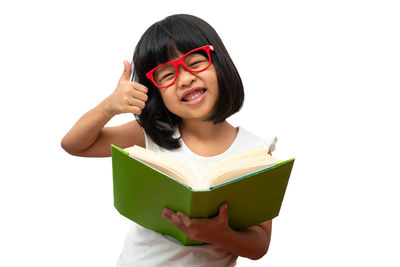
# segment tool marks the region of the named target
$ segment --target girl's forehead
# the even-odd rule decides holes
[[[155,64],[158,65],[166,63],[178,59],[188,52],[198,47],[196,43],[191,43],[179,42],[171,41],[173,42],[169,42],[162,44],[164,45],[157,47],[159,48],[152,49],[152,55],[151,57],[155,60]]]
[[[169,49],[168,48],[167,55],[167,60],[166,62],[172,61],[177,59],[184,55],[185,53],[181,51],[175,46],[173,47]]]

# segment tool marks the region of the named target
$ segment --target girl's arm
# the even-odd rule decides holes
[[[124,61],[124,71],[114,92],[97,106],[82,116],[78,121],[64,137],[62,140],[61,145],[68,153],[79,156],[110,156],[111,152],[111,143],[121,147],[126,147],[135,145],[145,146],[145,141],[143,132],[139,124],[135,121],[130,122],[120,126],[114,127],[104,127],[107,122],[115,115],[123,113],[131,113],[140,114],[147,100],[147,87],[129,80],[131,71],[131,67],[128,61]]]
[[[188,216],[181,212],[176,213],[169,209],[164,209],[162,216],[166,218],[175,225],[190,238],[204,242],[214,244],[228,251],[233,254],[255,260],[259,259],[267,253],[270,242],[272,227],[272,220],[253,226],[241,231],[236,231],[230,228],[228,224],[228,208],[226,203],[220,206],[219,215],[212,218],[191,219]]]

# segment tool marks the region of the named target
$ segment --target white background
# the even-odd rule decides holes
[[[237,266],[399,266],[400,235],[399,196],[399,98],[395,91],[400,89],[400,10],[394,1],[240,1],[203,1],[186,1],[2,1],[0,8],[1,41],[0,45],[1,153],[0,206],[0,266],[114,266],[120,253],[130,223],[113,208],[111,160],[73,157],[62,150],[60,144],[62,137],[82,115],[112,93],[123,70],[122,60],[131,60],[133,50],[142,33],[153,23],[175,13],[190,13],[205,19],[217,30],[241,74],[246,89],[246,100],[242,111],[228,120],[235,125],[241,125],[262,137],[278,136],[279,140],[275,154],[279,158],[296,157],[296,162],[279,217],[274,220],[271,245],[268,254],[258,262],[240,258]],[[133,115],[121,115],[111,120],[110,125],[116,125],[132,119]]]

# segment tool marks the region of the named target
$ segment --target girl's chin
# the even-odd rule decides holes
[[[212,115],[214,110],[210,107],[206,107],[202,108],[196,109],[191,109],[186,112],[183,115],[181,112],[181,116],[177,115],[182,118],[183,121],[187,121],[187,122],[191,121],[202,122],[210,122],[206,120]]]

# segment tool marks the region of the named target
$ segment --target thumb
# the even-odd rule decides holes
[[[131,71],[131,64],[126,60],[123,61],[124,66],[124,70],[120,79],[120,81],[130,81]]]
[[[223,220],[226,221],[228,220],[228,205],[225,201],[225,203],[221,205],[219,209],[219,213],[218,217]]]

